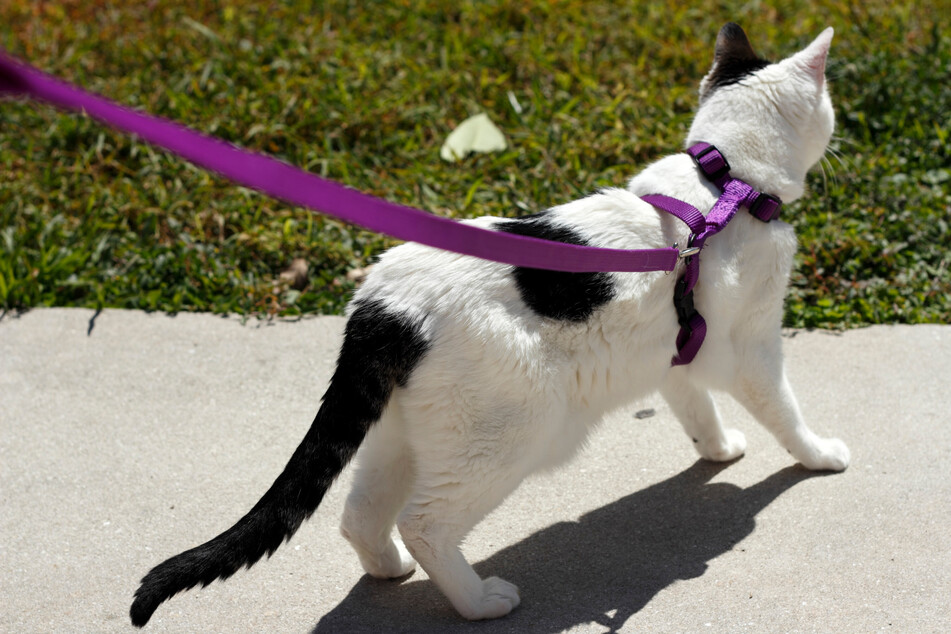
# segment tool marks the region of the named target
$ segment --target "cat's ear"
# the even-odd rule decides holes
[[[768,65],[767,61],[759,58],[754,51],[746,35],[741,27],[734,23],[727,23],[719,32],[716,43],[713,66],[700,84],[700,97],[702,101],[717,88],[738,83],[756,71]]]
[[[834,32],[833,27],[828,27],[808,46],[791,58],[794,63],[821,88],[824,82],[825,67]]]
[[[714,67],[726,67],[737,64],[749,63],[759,60],[742,28],[738,24],[731,22],[723,26],[718,34],[715,48]]]

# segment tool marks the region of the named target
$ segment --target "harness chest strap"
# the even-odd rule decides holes
[[[677,353],[672,360],[672,365],[689,364],[699,351],[706,334],[706,322],[693,305],[693,290],[699,278],[700,253],[706,239],[724,229],[736,213],[740,206],[746,206],[754,217],[763,222],[769,222],[779,218],[782,202],[777,197],[757,191],[747,183],[730,175],[730,166],[724,155],[712,144],[701,142],[692,146],[687,150],[706,179],[715,184],[722,193],[705,218],[697,208],[679,199],[657,194],[642,196],[643,200],[671,214],[687,224],[690,230],[687,247],[680,252],[687,267],[675,286],[674,303],[681,328],[677,338]]]

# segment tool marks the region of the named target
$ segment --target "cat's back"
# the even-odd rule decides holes
[[[384,253],[354,297],[355,302],[365,299],[381,300],[394,311],[430,317],[456,317],[471,321],[502,315],[517,321],[553,320],[557,322],[584,322],[600,306],[624,293],[626,275],[607,273],[570,273],[516,267],[441,250],[416,243],[404,243]],[[611,188],[533,215],[516,218],[482,217],[462,222],[481,228],[572,244],[619,249],[649,249],[670,246],[671,232],[654,208],[627,190]]]

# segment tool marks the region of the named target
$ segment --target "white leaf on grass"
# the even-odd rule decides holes
[[[449,134],[440,151],[440,157],[449,162],[453,162],[463,158],[471,152],[489,152],[502,151],[507,148],[507,142],[501,131],[489,118],[484,112],[464,120]]]

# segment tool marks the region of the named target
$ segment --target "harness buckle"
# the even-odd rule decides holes
[[[673,301],[678,317],[678,322],[682,329],[687,333],[688,338],[692,332],[690,323],[692,318],[697,312],[694,306],[693,295],[693,290],[687,291],[687,283],[686,276],[681,276],[676,284],[674,292]]]
[[[765,222],[769,222],[778,219],[781,211],[782,201],[777,197],[767,193],[760,192],[754,201],[749,207],[750,213],[759,220]]]
[[[689,153],[708,180],[714,183],[730,172],[731,168],[725,156],[714,145],[710,144],[705,148],[696,153],[690,152]],[[716,156],[711,158],[706,165],[702,160],[706,155],[716,152]],[[722,164],[717,167],[717,160]]]

